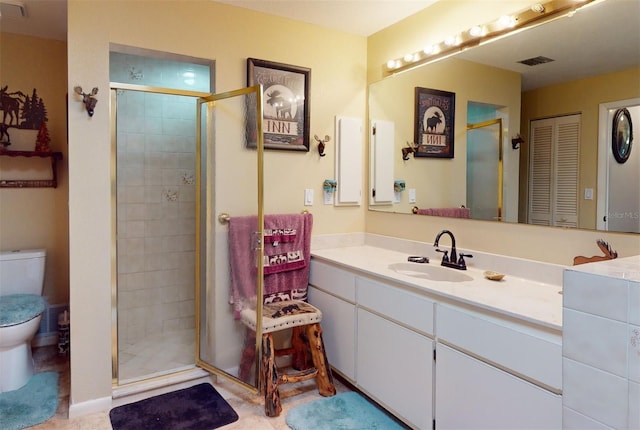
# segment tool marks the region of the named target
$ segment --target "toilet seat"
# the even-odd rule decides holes
[[[11,294],[13,295],[0,296],[0,328],[12,326],[21,324],[35,318],[44,312],[46,302],[41,296],[29,294]]]

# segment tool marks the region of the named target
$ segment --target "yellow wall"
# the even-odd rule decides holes
[[[74,405],[111,397],[111,286],[112,278],[111,243],[112,232],[111,171],[111,148],[107,89],[109,85],[108,57],[110,43],[120,44],[216,60],[216,92],[222,92],[246,86],[246,58],[252,57],[311,68],[311,134],[334,136],[334,115],[366,118],[366,38],[249,11],[209,1],[161,1],[147,2],[115,1],[70,1],[68,5],[68,89],[77,84],[87,88],[100,87],[99,101],[94,117],[90,118],[72,100],[69,115],[69,178],[71,286],[70,291],[73,323],[71,357],[71,414],[77,413]],[[320,158],[314,143],[309,153],[270,153],[268,158],[280,167],[267,178],[266,187],[278,187],[282,192],[281,210],[303,210],[303,188],[315,189],[316,202],[312,208],[315,234],[364,230],[364,207],[334,207],[321,205],[322,180],[334,177],[334,146],[329,143],[326,157]]]
[[[597,194],[597,169],[599,104],[614,101],[640,97],[640,67],[628,70],[579,80],[529,91],[522,93],[522,121],[521,134],[525,142],[529,142],[529,124],[531,120],[562,115],[581,113],[581,134],[579,172],[579,228],[596,229]],[[528,170],[528,145],[524,144],[521,159],[521,169],[526,179]],[[526,190],[527,182],[521,181],[521,214],[527,214]],[[582,199],[582,191],[586,188],[594,189],[594,200]]]
[[[34,88],[43,100],[47,111],[48,120],[47,124],[52,150],[63,152],[63,160],[58,163],[58,188],[0,188],[0,250],[35,248],[46,248],[47,254],[44,294],[50,304],[67,303],[69,279],[68,213],[67,146],[66,105],[66,81],[67,71],[66,42],[43,39],[0,32],[0,85],[7,86],[9,92],[20,90],[30,96]]]
[[[368,211],[366,215],[366,232],[374,233],[427,242],[431,243],[439,231],[445,228],[450,229],[455,233],[458,247],[570,265],[577,254],[589,256],[600,253],[595,243],[598,238],[606,239],[621,256],[636,255],[640,253],[640,236],[636,235],[565,229],[513,224],[410,215]],[[448,36],[476,24],[490,21],[503,14],[519,11],[536,2],[532,1],[511,2],[488,0],[483,1],[469,0],[445,0],[368,38],[368,78],[369,84],[383,77],[383,66],[389,59],[402,57],[409,52],[415,52],[428,44],[441,41]],[[587,166],[595,166],[595,153],[590,161],[580,160]],[[597,115],[592,123],[597,126]]]
[[[311,67],[311,134],[334,136],[333,117],[339,115],[366,118],[366,83],[380,78],[385,61],[420,48],[424,43],[440,40],[452,32],[499,15],[506,2],[493,0],[473,1],[446,0],[430,13],[431,22],[422,14],[407,21],[410,25],[392,28],[368,39],[207,1],[157,1],[151,2],[70,0],[68,6],[68,75],[64,58],[64,46],[52,41],[47,49],[33,48],[42,57],[50,55],[63,63],[52,68],[36,67],[31,71],[55,87],[54,81],[68,80],[59,94],[69,93],[69,151],[62,144],[65,132],[53,129],[53,102],[48,102],[54,150],[63,151],[70,170],[61,169],[61,186],[56,190],[0,190],[0,238],[3,248],[26,236],[35,247],[42,238],[53,237],[56,263],[52,267],[66,266],[66,214],[68,184],[70,300],[73,312],[71,362],[71,415],[102,408],[111,399],[111,360],[112,206],[111,182],[112,172],[108,90],[109,84],[108,61],[110,42],[216,60],[216,90],[220,92],[245,86],[247,56]],[[578,253],[589,255],[595,252],[595,239],[605,237],[623,256],[640,251],[640,236],[556,229],[461,220],[440,220],[427,217],[369,212],[364,206],[334,208],[320,203],[322,180],[334,177],[334,153],[330,142],[326,157],[319,159],[314,144],[310,153],[281,153],[270,155],[282,162],[282,171],[270,178],[272,184],[287,187],[282,203],[287,210],[301,210],[303,188],[314,188],[316,195],[314,232],[318,234],[364,231],[430,242],[441,228],[451,228],[456,234],[461,247],[564,263]],[[100,88],[95,116],[90,119],[72,92],[74,85]],[[5,81],[6,59],[21,56],[7,51],[2,33],[2,83],[22,86],[19,75]],[[28,228],[22,220],[32,218],[34,202],[47,201],[42,195],[48,196],[49,203]],[[66,281],[53,274],[56,292],[65,290]],[[532,1],[509,2],[509,9],[518,9]],[[5,220],[20,217],[20,223]],[[31,233],[45,224],[39,234]],[[22,233],[5,232],[22,228]]]

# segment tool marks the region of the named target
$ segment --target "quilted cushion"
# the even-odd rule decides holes
[[[0,327],[5,327],[20,324],[30,320],[41,314],[44,310],[46,305],[45,301],[41,296],[28,294],[13,294],[0,297]]]
[[[305,302],[297,300],[287,300],[263,305],[262,333],[268,333],[298,326],[321,322],[322,314],[320,310]],[[241,320],[248,326],[255,331],[256,329],[256,311],[252,309],[245,309],[241,311]]]

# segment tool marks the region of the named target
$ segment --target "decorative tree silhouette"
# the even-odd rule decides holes
[[[50,143],[51,141],[46,123],[46,121],[42,121],[37,137],[36,142],[35,150],[41,152],[51,152]]]
[[[37,91],[34,87],[32,97],[26,96],[22,108],[21,120],[20,128],[31,129],[39,129],[41,123],[48,120],[46,109],[43,100],[37,95]]]

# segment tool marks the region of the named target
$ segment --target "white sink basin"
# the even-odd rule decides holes
[[[426,279],[435,281],[456,282],[464,282],[473,280],[473,278],[462,271],[455,269],[448,268],[426,264],[418,263],[394,263],[389,265],[388,268],[400,274],[417,278]]]

